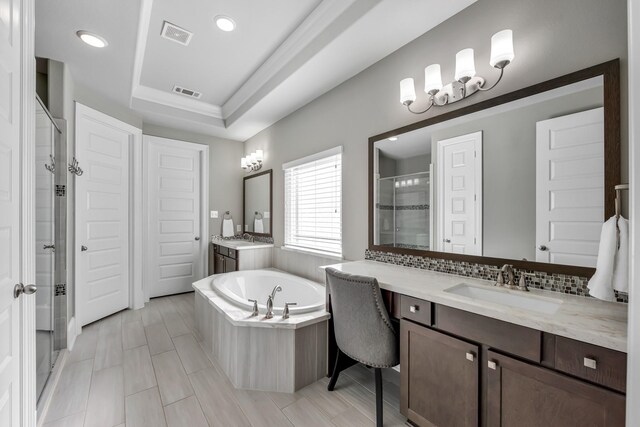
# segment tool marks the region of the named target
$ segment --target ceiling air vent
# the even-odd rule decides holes
[[[196,91],[179,86],[174,86],[173,91],[173,92],[187,96],[197,99],[199,99],[202,95],[201,93]]]
[[[167,21],[164,21],[161,33],[161,37],[168,39],[186,46],[188,45],[193,35],[193,33],[186,30],[171,23]]]

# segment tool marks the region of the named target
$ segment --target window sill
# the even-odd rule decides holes
[[[344,257],[330,253],[309,249],[305,249],[283,245],[281,248],[282,250],[316,256],[329,259],[333,259],[339,261],[343,261]]]

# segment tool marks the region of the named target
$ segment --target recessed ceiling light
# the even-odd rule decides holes
[[[214,18],[214,20],[218,28],[223,31],[228,32],[233,31],[236,27],[236,25],[234,21],[230,18],[226,16],[222,15],[219,15]]]
[[[398,139],[398,137],[391,137],[387,139],[390,141],[397,141]]]
[[[79,38],[84,42],[89,45],[93,47],[102,48],[108,45],[108,42],[102,37],[93,33],[83,30],[81,30],[76,33]]]

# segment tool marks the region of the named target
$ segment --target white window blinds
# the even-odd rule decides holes
[[[285,180],[285,246],[296,249],[309,250],[342,257],[342,240],[341,217],[342,199],[341,195],[342,183],[342,167],[341,162],[342,146],[283,165]]]

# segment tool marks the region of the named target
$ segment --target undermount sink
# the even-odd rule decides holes
[[[445,292],[469,298],[478,301],[484,301],[494,303],[544,314],[554,314],[560,307],[563,301],[537,296],[529,295],[521,291],[514,291],[503,289],[475,286],[463,283],[461,283],[445,290]]]

